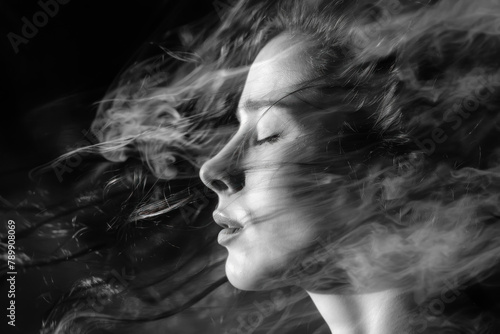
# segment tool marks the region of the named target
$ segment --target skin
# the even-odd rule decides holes
[[[259,290],[288,285],[285,272],[300,253],[312,245],[321,232],[310,223],[312,213],[296,206],[298,198],[292,193],[302,182],[289,177],[306,171],[294,163],[311,160],[320,148],[316,143],[319,139],[314,136],[321,127],[321,123],[303,113],[303,101],[295,96],[286,96],[296,89],[295,85],[307,80],[311,69],[302,66],[308,55],[294,46],[296,41],[287,36],[281,36],[263,48],[250,69],[238,108],[239,130],[220,152],[201,167],[200,175],[205,184],[217,193],[219,200],[217,209],[229,217],[242,223],[244,227],[236,239],[226,246],[229,254],[226,264],[226,273],[230,281],[235,287],[245,290]],[[258,141],[280,133],[278,139],[259,144]],[[279,101],[284,105],[269,107],[269,103]],[[233,180],[224,176],[229,171],[233,176]]]
[[[324,123],[335,129],[341,123],[341,119],[323,118],[327,116],[308,113],[310,106],[303,98],[291,93],[303,82],[310,79],[313,72],[309,64],[311,46],[290,35],[283,34],[273,39],[261,50],[249,71],[238,109],[240,124],[238,131],[219,153],[203,165],[200,172],[201,180],[218,194],[219,202],[217,210],[232,219],[242,223],[243,228],[235,238],[225,245],[228,251],[226,274],[232,285],[243,290],[264,290],[292,284],[297,284],[306,289],[333,333],[410,333],[405,324],[406,295],[396,289],[359,295],[341,295],[313,290],[305,281],[293,281],[290,271],[310,248],[314,248],[324,231],[324,224],[335,224],[339,217],[323,217],[318,215],[318,208],[309,211],[306,206],[297,205],[305,194],[294,191],[311,184],[307,177],[311,172],[297,163],[311,161],[321,152],[325,151],[324,134]],[[269,107],[261,101],[283,102],[284,106]],[[326,178],[317,182],[317,189],[330,180]],[[278,138],[270,139],[277,134],[281,134]],[[304,174],[304,178],[292,177]]]

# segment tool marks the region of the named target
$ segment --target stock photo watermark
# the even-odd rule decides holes
[[[374,12],[372,14],[374,18],[381,15],[375,22],[370,25],[370,29],[365,29],[354,35],[354,39],[355,38],[358,45],[362,46],[366,46],[370,43],[375,39],[386,24],[390,22],[394,15],[398,15],[402,11],[403,7],[400,0],[389,0],[383,3],[385,11],[381,13],[373,9]]]
[[[22,27],[18,33],[12,32],[8,32],[7,37],[15,54],[19,53],[21,45],[25,45],[29,43],[29,41],[36,37],[40,29],[46,26],[51,18],[55,17],[59,13],[60,5],[68,4],[71,0],[41,0],[37,2],[40,10],[34,13],[30,19],[25,16],[21,17]]]
[[[281,290],[276,290],[271,293],[269,300],[259,301],[254,301],[252,305],[256,308],[254,310],[238,315],[237,319],[238,323],[238,327],[225,331],[224,334],[251,334],[263,323],[264,319],[282,310],[286,307],[286,298],[284,292]]]
[[[7,257],[7,269],[8,267],[7,277],[6,282],[7,280],[8,288],[7,297],[9,301],[7,311],[8,325],[15,327],[16,315],[16,300],[15,296],[16,290],[16,277],[17,273],[15,265],[16,255],[15,257],[16,251],[16,224],[14,220],[8,220],[7,225],[7,241],[7,250],[8,248]]]
[[[216,12],[220,19],[223,19],[224,15],[229,11],[229,9],[233,8],[234,5],[231,0],[215,0],[217,1],[213,1],[212,4]]]
[[[81,152],[77,152],[67,156],[67,157],[61,160],[57,160],[52,163],[51,167],[55,174],[59,182],[63,182],[63,175],[65,174],[72,173],[83,161],[82,154]],[[82,130],[82,133],[85,139],[77,143],[76,146],[78,148],[94,145],[99,142],[97,136],[93,133],[89,131]]]
[[[438,317],[444,314],[446,309],[446,305],[452,303],[457,300],[458,297],[462,295],[467,286],[457,284],[449,280],[444,280],[444,286],[439,295],[429,301],[419,308],[416,313],[413,313],[409,320],[410,325],[415,328],[417,333],[423,333],[428,327],[428,317]]]
[[[430,156],[434,153],[438,145],[444,143],[449,137],[446,133],[449,129],[456,131],[461,127],[465,120],[469,118],[475,112],[480,108],[482,102],[487,100],[495,93],[495,89],[492,87],[498,88],[500,85],[500,79],[499,75],[491,75],[486,78],[480,77],[472,94],[461,99],[461,101],[454,104],[452,108],[443,114],[443,124],[433,129],[429,138],[425,138],[421,140],[413,138],[414,143],[426,154]],[[495,125],[500,130],[500,119],[497,119]]]

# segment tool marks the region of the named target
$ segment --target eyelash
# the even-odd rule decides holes
[[[256,143],[258,145],[262,145],[266,143],[274,143],[280,139],[281,134],[276,134],[271,136],[270,136],[260,140],[257,140]]]

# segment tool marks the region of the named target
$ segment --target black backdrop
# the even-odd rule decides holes
[[[0,203],[2,207],[21,200],[28,189],[35,186],[28,177],[28,172],[34,168],[49,161],[65,151],[64,143],[82,140],[81,129],[88,129],[95,112],[94,102],[98,101],[119,73],[136,59],[140,59],[148,48],[148,43],[168,30],[198,19],[214,10],[226,1],[210,0],[146,0],[127,1],[111,0],[61,0],[57,12],[38,28],[38,32],[19,45],[17,53],[11,39],[21,37],[26,20],[32,23],[35,15],[40,20],[45,19],[37,13],[43,10],[38,0],[0,0],[0,99]],[[4,311],[0,312],[0,333],[36,333],[40,327],[42,317],[56,297],[67,289],[76,278],[87,273],[78,272],[69,264],[62,264],[57,271],[51,272],[32,269],[17,275],[16,288],[16,329],[8,326]],[[3,278],[0,282],[0,307],[3,311],[7,306],[7,283]],[[0,225],[6,224],[10,212],[2,215],[0,211]],[[42,4],[57,0],[41,0]],[[67,269],[64,277],[59,273]]]
[[[27,170],[56,156],[59,150],[53,146],[58,142],[53,130],[68,122],[89,123],[93,116],[87,106],[99,99],[122,69],[139,57],[150,41],[165,31],[197,19],[215,9],[213,0],[148,0],[134,1],[58,0],[67,4],[61,4],[53,17],[48,17],[47,23],[38,27],[37,34],[18,43],[19,39],[10,33],[23,38],[24,17],[32,24],[37,19],[43,24],[43,18],[36,14],[43,10],[39,2],[46,3],[56,0],[25,1],[1,0],[0,4],[2,85],[1,92],[2,100],[1,113],[0,150],[2,158],[2,192],[12,192],[21,187],[20,182],[26,182]],[[78,113],[72,108],[40,112],[40,108],[61,99],[70,100],[70,106],[81,107]],[[13,44],[18,44],[16,53]]]
[[[64,151],[63,143],[72,141],[70,137],[88,128],[96,110],[93,103],[99,100],[119,73],[148,49],[149,42],[158,37],[164,32],[197,19],[215,10],[217,3],[210,0],[201,1],[185,0],[152,0],[130,1],[108,0],[104,1],[88,0],[59,1],[58,8],[51,6],[52,15],[39,14],[43,11],[42,3],[56,3],[55,0],[28,1],[10,0],[0,0],[1,49],[0,54],[1,79],[0,162],[0,200],[6,205],[17,203],[33,184],[27,175],[30,170],[56,157]],[[17,276],[16,289],[16,329],[6,325],[7,319],[2,311],[0,328],[2,333],[36,333],[40,327],[42,317],[53,300],[46,295],[48,289],[57,290],[55,296],[66,288],[65,282],[77,276],[55,277],[33,269]],[[7,286],[4,280],[0,282],[1,310],[7,308]],[[26,20],[30,23],[38,22],[37,33],[25,28]],[[8,214],[2,217],[1,225],[7,224]]]

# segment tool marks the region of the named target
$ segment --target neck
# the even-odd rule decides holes
[[[396,289],[371,293],[355,295],[323,294],[307,291],[312,300],[329,327],[332,333],[341,334],[410,334],[409,321],[409,295]]]

